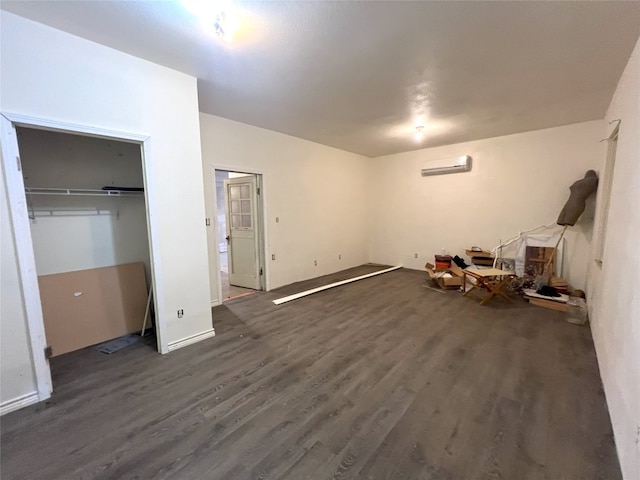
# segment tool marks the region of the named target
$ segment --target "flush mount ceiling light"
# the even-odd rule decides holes
[[[214,24],[214,28],[216,36],[223,38],[225,37],[225,29],[226,25],[225,22],[226,18],[225,12],[221,11],[216,15],[216,16]]]
[[[233,35],[239,28],[239,22],[232,10],[228,5],[224,6],[221,2],[217,2],[209,0],[180,0],[181,5],[188,11],[197,17],[208,28],[212,28],[216,36],[228,41],[232,39]]]
[[[214,29],[216,36],[217,36],[226,40],[231,40],[234,34],[239,28],[239,23],[234,15],[228,13],[224,11],[219,11],[216,15],[214,23]]]
[[[424,126],[417,126],[416,129],[414,136],[415,140],[418,141],[422,141],[424,137]]]

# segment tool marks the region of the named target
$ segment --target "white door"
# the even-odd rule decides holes
[[[257,205],[257,184],[255,175],[241,177],[224,180],[225,202],[227,230],[229,272],[229,283],[235,286],[260,290],[260,286],[258,249],[259,245]]]

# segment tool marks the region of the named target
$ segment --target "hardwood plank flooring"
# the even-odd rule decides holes
[[[2,479],[397,479],[616,480],[621,478],[590,330],[564,322],[562,313],[536,307],[514,298],[513,305],[496,298],[485,306],[454,291],[444,294],[425,288],[426,273],[400,270],[325,291],[277,307],[270,301],[298,291],[374,271],[377,267],[370,265],[233,300],[213,309],[216,337],[161,357],[148,338],[115,354],[105,355],[90,348],[52,359],[55,392],[50,400],[4,416],[1,420],[1,471]]]

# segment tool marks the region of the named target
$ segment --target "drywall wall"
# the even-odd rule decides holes
[[[150,136],[146,143],[145,174],[151,221],[152,254],[156,287],[156,315],[163,328],[161,339],[163,351],[212,334],[207,250],[196,79],[192,77],[2,11],[1,16],[1,59],[2,79],[0,97],[2,111],[62,122]],[[20,298],[14,298],[15,309],[21,308]],[[177,309],[185,311],[182,318],[177,317]]]
[[[593,121],[579,124],[380,157],[371,161],[370,181],[371,203],[369,210],[371,239],[370,261],[393,265],[402,264],[408,268],[421,269],[444,249],[449,253],[464,256],[465,247],[478,246],[489,249],[519,233],[543,225],[554,224],[569,195],[569,185],[583,177],[586,170],[598,168],[604,149],[599,141],[602,137],[602,121]],[[564,255],[563,274],[575,288],[584,288],[593,226],[592,217],[594,200],[578,222],[567,231]],[[467,154],[474,158],[471,172],[425,177],[421,176],[420,171],[428,161],[453,157]]]
[[[601,374],[614,431],[616,444],[624,478],[628,480],[640,479],[640,259],[638,252],[640,233],[640,46],[639,41],[621,78],[607,113],[602,135],[606,138],[615,126],[608,123],[616,119],[621,119],[613,176],[602,266],[590,261],[589,287],[588,296],[591,325]],[[596,223],[603,211],[596,209]],[[597,206],[604,205],[602,199],[598,198]],[[595,250],[591,258],[595,260]]]
[[[15,245],[11,240],[13,235],[8,206],[8,200],[3,172],[0,182],[0,236],[1,240],[0,275],[1,288],[0,295],[0,406],[3,413],[21,406],[20,402],[26,398],[33,397],[37,398],[37,389],[33,367],[25,313],[23,306],[23,295],[19,275]]]
[[[65,196],[29,195],[31,211],[31,232],[38,276],[137,262],[144,262],[147,283],[151,277],[145,201],[143,193],[136,196]],[[19,128],[18,137],[25,187],[90,189],[99,190],[104,186],[144,187],[140,145],[98,138],[25,128]]]
[[[266,218],[267,282],[269,289],[352,267],[368,261],[367,248],[366,214],[367,206],[366,171],[369,160],[365,157],[271,131],[205,114],[200,114],[207,217],[214,218],[214,166],[237,172],[262,173],[264,182],[263,188]],[[215,225],[208,229],[211,262],[212,302],[218,302],[217,281]]]

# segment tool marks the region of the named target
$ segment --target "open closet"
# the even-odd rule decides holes
[[[53,357],[140,331],[150,304],[151,268],[141,148],[140,144],[30,128],[18,127],[17,134],[47,343]],[[147,319],[146,326],[151,326],[151,321]]]

